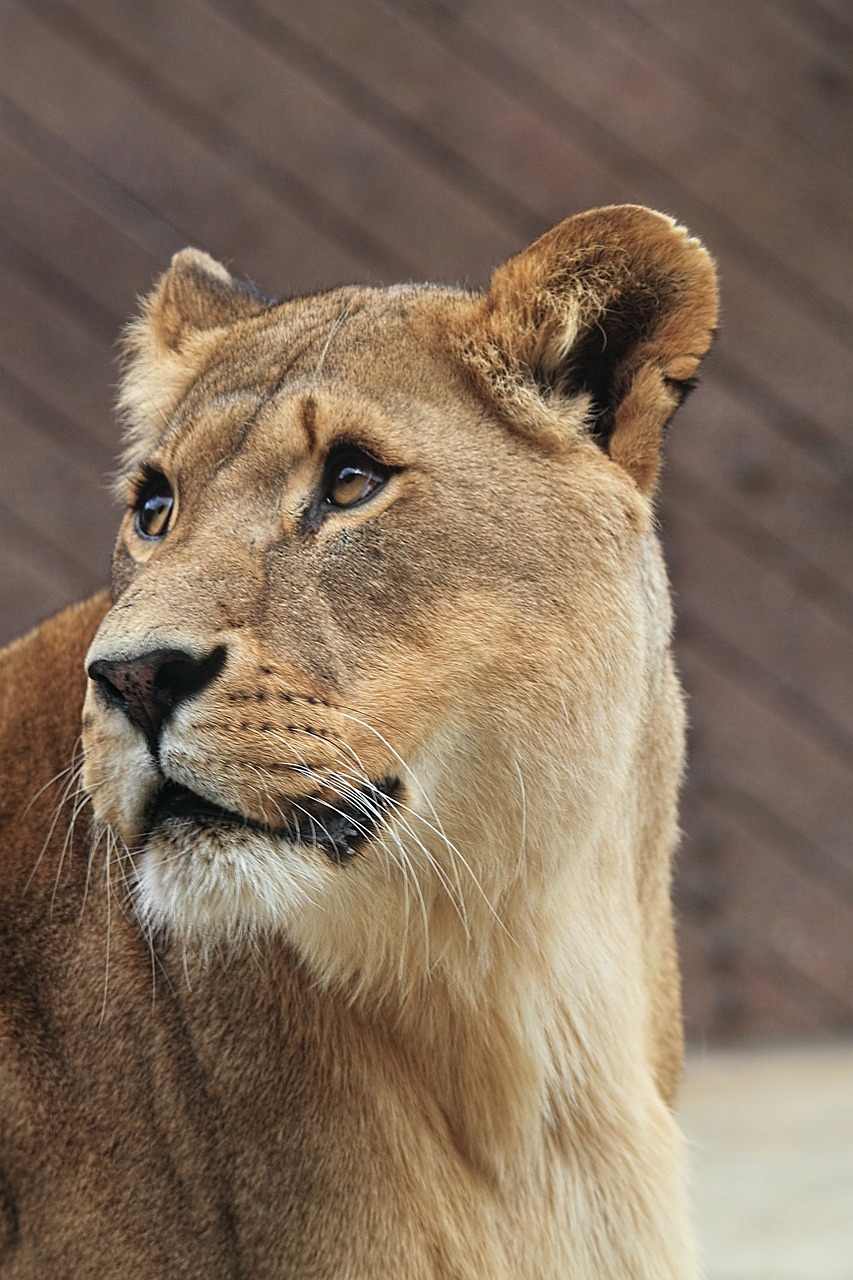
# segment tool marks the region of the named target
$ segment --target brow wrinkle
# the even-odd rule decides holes
[[[302,401],[301,410],[301,423],[307,439],[308,452],[312,453],[316,452],[317,444],[317,428],[316,424],[317,414],[317,404],[313,395],[307,394]]]

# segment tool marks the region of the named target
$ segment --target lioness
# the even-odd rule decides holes
[[[679,996],[668,888],[683,740],[683,708],[669,652],[671,616],[652,506],[664,429],[710,344],[716,313],[715,271],[705,250],[667,217],[628,205],[572,217],[497,270],[486,295],[434,286],[354,287],[282,302],[268,301],[198,250],[178,253],[128,333],[121,406],[128,425],[119,486],[127,504],[115,551],[112,593],[67,611],[3,653],[0,1080],[0,1271],[4,1277],[301,1278],[680,1280],[697,1274],[683,1198],[681,1142],[670,1110],[681,1063]]]

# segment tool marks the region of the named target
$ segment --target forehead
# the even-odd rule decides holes
[[[388,289],[345,288],[307,298],[294,299],[271,307],[267,312],[228,331],[214,344],[180,407],[183,412],[192,412],[215,398],[242,393],[270,398],[298,382],[307,387],[312,378],[328,383],[339,380],[366,394],[401,397],[427,393],[431,380],[440,373],[446,384],[448,358],[442,347],[440,315],[465,303],[465,294],[419,286],[398,286]]]
[[[160,439],[159,452],[180,462],[190,456],[208,472],[218,469],[225,458],[242,452],[250,438],[255,456],[274,451],[279,461],[322,448],[344,437],[369,449],[374,444],[389,464],[405,461],[393,452],[409,448],[422,433],[413,429],[440,413],[446,431],[449,394],[459,408],[475,399],[443,339],[441,318],[466,302],[466,294],[419,286],[400,286],[389,289],[348,288],[276,305],[259,317],[234,327],[212,343]]]

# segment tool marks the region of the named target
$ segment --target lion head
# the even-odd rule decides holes
[[[431,286],[353,287],[279,302],[265,299],[200,251],[179,252],[128,332],[121,404],[128,428],[118,487],[127,505],[114,554],[112,605],[90,648],[84,722],[85,782],[98,819],[123,847],[138,912],[150,926],[206,941],[283,931],[321,974],[354,985],[448,963],[462,945],[475,958],[497,934],[535,927],[544,905],[602,847],[629,851],[635,883],[669,855],[681,748],[681,708],[668,657],[671,613],[651,512],[663,434],[712,339],[716,307],[713,267],[701,245],[667,217],[627,205],[568,219],[496,271],[487,294]]]

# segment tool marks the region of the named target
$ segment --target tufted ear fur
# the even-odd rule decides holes
[[[149,295],[143,301],[139,316],[128,325],[123,342],[123,376],[118,404],[126,425],[123,472],[133,467],[139,457],[151,451],[171,411],[197,372],[212,338],[231,325],[263,313],[272,303],[246,283],[232,278],[225,267],[200,250],[188,248],[178,252]]]
[[[644,493],[653,491],[659,470],[661,445],[666,424],[690,387],[713,338],[717,315],[717,290],[714,264],[703,246],[670,218],[641,207],[627,205],[598,209],[566,220],[495,271],[489,292],[478,304],[474,322],[467,321],[463,356],[482,393],[510,425],[555,448],[562,448],[568,431],[586,428],[613,460],[624,466]]]

